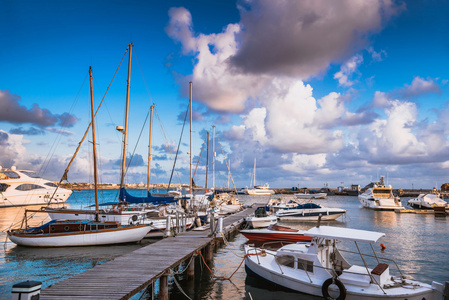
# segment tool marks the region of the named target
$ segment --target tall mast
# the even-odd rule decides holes
[[[123,133],[124,133],[123,144],[122,162],[121,177],[121,183],[119,187],[124,188],[125,184],[124,179],[125,181],[125,170],[127,142],[128,123],[129,103],[130,86],[131,74],[131,67],[132,49],[133,45],[132,43],[128,45],[129,47],[129,52],[128,73],[127,85],[126,100],[125,122],[125,127]]]
[[[148,161],[147,180],[147,195],[149,191],[150,178],[151,154],[151,150],[152,132],[152,125],[153,111],[154,107],[153,104],[150,108],[150,121],[149,140],[149,146],[148,157]]]
[[[215,192],[215,125],[212,126],[213,130],[213,140],[212,161],[213,177],[213,189]]]
[[[190,186],[190,191],[192,194],[193,196],[193,189],[192,166],[192,82],[189,82],[190,94],[189,104],[190,106]]]
[[[95,205],[96,209],[95,220],[97,222],[99,222],[99,209],[98,196],[97,175],[97,171],[96,150],[96,145],[95,124],[95,120],[94,103],[93,92],[92,75],[92,71],[91,67],[89,67],[90,89],[91,106],[92,126],[92,134],[93,142],[92,140],[93,149],[93,153],[94,175],[94,179],[95,201]]]
[[[256,157],[254,160],[254,188],[256,185]]]
[[[207,148],[206,165],[206,174],[205,187],[207,190],[208,182],[208,177],[209,161],[209,132],[207,132]]]

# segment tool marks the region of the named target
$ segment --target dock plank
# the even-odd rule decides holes
[[[212,242],[213,238],[210,234],[210,230],[203,231],[190,231],[179,233],[174,237],[169,237],[126,254],[67,279],[54,284],[42,290],[40,296],[40,300],[71,299],[87,300],[92,299],[128,299],[148,286],[168,271],[181,263]],[[242,223],[245,217],[254,213],[256,205],[222,219],[224,230],[230,230]]]

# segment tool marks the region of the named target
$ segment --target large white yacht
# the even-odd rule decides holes
[[[269,188],[269,186],[267,182],[265,185],[261,186],[254,186],[254,188],[252,189],[246,189],[246,193],[249,195],[255,196],[259,196],[270,195],[275,194],[275,191]]]
[[[404,209],[400,200],[400,198],[393,195],[393,190],[391,185],[386,186],[384,183],[384,177],[380,177],[380,182],[374,184],[363,193],[358,196],[359,200],[364,207],[377,210],[389,210]]]
[[[71,190],[61,188],[57,188],[57,185],[51,181],[41,178],[34,171],[18,170],[13,166],[9,169],[0,167],[0,207],[7,207],[33,205],[45,205],[65,202],[72,192]],[[55,193],[53,199],[51,199],[54,193]]]

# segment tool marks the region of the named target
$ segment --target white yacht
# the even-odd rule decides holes
[[[252,189],[246,189],[246,193],[249,195],[255,196],[259,196],[270,195],[275,194],[274,190],[270,189],[268,183],[264,184],[266,185],[260,186],[254,186],[254,188]]]
[[[7,207],[33,205],[43,205],[61,203],[65,202],[72,192],[71,190],[60,188],[53,182],[39,177],[34,171],[18,170],[13,166],[9,169],[0,167],[0,207]]]
[[[448,203],[444,200],[440,198],[439,194],[434,191],[434,193],[424,194],[420,194],[418,197],[409,199],[407,203],[409,205],[414,208],[423,209],[432,209],[435,207],[448,207]]]
[[[385,178],[381,177],[380,182],[374,184],[363,193],[358,196],[359,200],[364,207],[377,210],[389,210],[404,209],[400,200],[400,198],[393,195],[393,190],[391,185],[387,186],[384,183],[384,179]]]

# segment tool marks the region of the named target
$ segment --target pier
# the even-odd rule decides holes
[[[44,300],[69,299],[128,299],[153,284],[156,280],[160,279],[159,299],[168,299],[168,277],[172,269],[195,257],[198,251],[204,251],[206,259],[212,259],[213,244],[222,234],[226,236],[237,230],[244,221],[245,217],[254,213],[258,205],[256,204],[251,207],[232,215],[223,218],[222,232],[215,236],[211,234],[211,230],[198,231],[194,230],[180,233],[173,237],[169,237],[112,260],[41,290],[39,299]],[[193,275],[193,268],[194,264],[190,264],[187,272]]]

